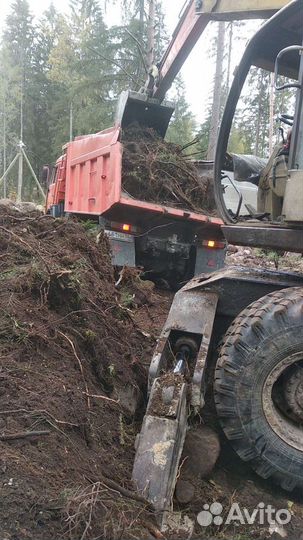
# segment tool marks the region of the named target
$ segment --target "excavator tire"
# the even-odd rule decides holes
[[[253,303],[240,313],[226,333],[216,366],[214,385],[214,397],[219,421],[227,438],[240,457],[249,463],[262,478],[271,478],[283,488],[289,491],[303,486],[303,288],[295,287],[278,291],[267,295]]]

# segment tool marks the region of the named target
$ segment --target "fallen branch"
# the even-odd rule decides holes
[[[165,538],[161,531],[151,523],[143,520],[139,520],[143,527],[144,527],[157,539],[161,540]]]
[[[0,441],[6,441],[20,439],[32,437],[49,435],[52,432],[48,431],[33,431],[29,432],[21,432],[13,434],[1,435],[0,436]]]
[[[72,423],[55,418],[51,413],[47,411],[42,409],[43,410],[37,409],[38,410],[17,409],[13,409],[9,410],[4,410],[0,411],[0,415],[4,415],[19,414],[24,414],[32,416],[40,415],[44,415],[48,416],[56,423],[63,425],[67,425],[73,427],[79,427],[79,424]]]
[[[113,480],[105,477],[102,478],[102,483],[108,488],[117,491],[123,496],[134,500],[138,502],[143,503],[148,506],[150,506],[150,503],[142,496],[135,492],[129,490],[120,485]]]

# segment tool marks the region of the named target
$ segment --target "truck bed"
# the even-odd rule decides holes
[[[65,212],[90,216],[102,216],[109,220],[130,221],[134,224],[140,224],[142,220],[146,222],[154,217],[161,220],[187,220],[198,225],[207,225],[216,229],[222,225],[221,219],[190,211],[139,200],[130,196],[123,192],[122,181],[122,160],[123,146],[119,141],[120,127],[114,127],[99,133],[82,137],[78,137],[72,142],[67,145],[66,167]]]

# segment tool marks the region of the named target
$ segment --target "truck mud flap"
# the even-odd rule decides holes
[[[108,237],[111,250],[111,254],[112,264],[115,266],[121,266],[135,267],[136,265],[135,243],[135,239],[133,235],[126,234],[114,231],[109,230],[105,230],[105,233]]]

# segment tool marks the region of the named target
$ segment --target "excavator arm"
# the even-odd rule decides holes
[[[190,0],[186,5],[167,49],[160,62],[158,69],[159,69],[158,82],[152,87],[152,96],[162,101],[166,93],[172,84],[193,48],[202,34],[208,23],[214,20],[221,20],[230,21],[256,18],[268,18],[280,9],[288,4],[290,0]],[[149,82],[153,85],[153,80]]]
[[[170,42],[160,62],[150,68],[148,78],[142,92],[136,92],[128,91],[122,92],[116,111],[116,124],[123,128],[134,122],[138,122],[142,126],[153,128],[164,138],[173,110],[172,104],[167,102],[162,103],[168,91],[190,53],[210,21],[217,20],[236,20],[256,18],[268,18],[281,8],[288,4],[290,0],[189,0],[184,6],[177,26]]]

